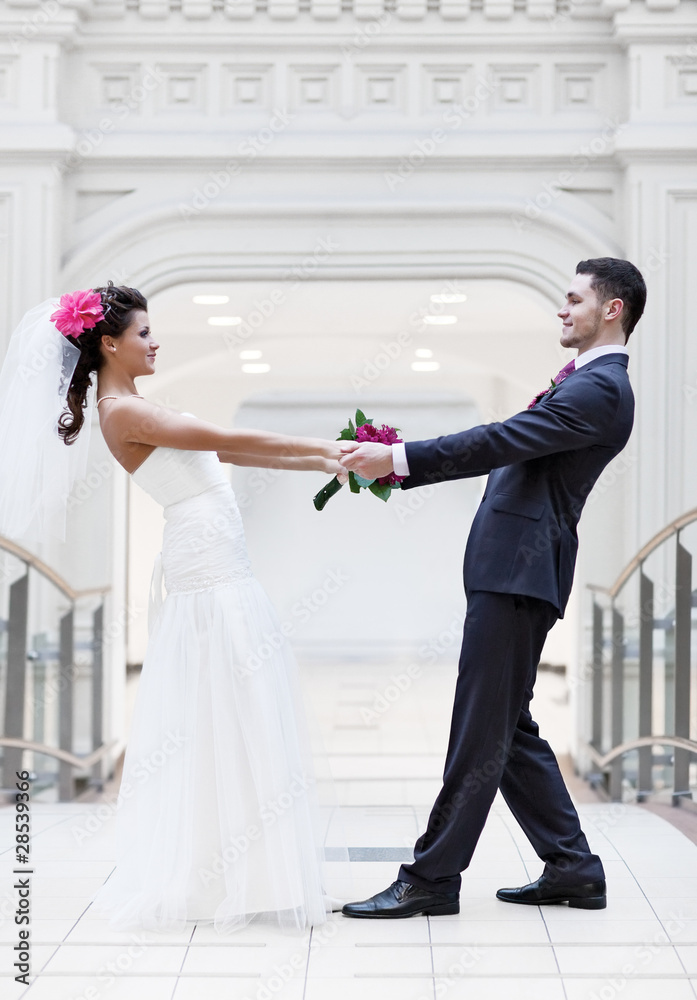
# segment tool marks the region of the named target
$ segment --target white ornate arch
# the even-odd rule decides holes
[[[444,206],[425,202],[393,205],[352,204],[338,201],[332,204],[242,205],[225,204],[194,219],[182,219],[171,205],[160,205],[120,218],[118,213],[65,263],[61,280],[62,287],[78,287],[111,279],[126,282],[150,295],[186,281],[281,280],[294,268],[303,269],[317,243],[324,240],[321,262],[303,275],[309,280],[335,279],[442,278],[503,278],[533,289],[552,304],[558,303],[577,261],[586,257],[622,254],[596,212],[582,223],[571,211],[552,211],[522,228],[514,220],[524,219],[519,202],[502,200],[485,204],[475,202]],[[573,196],[561,196],[559,208],[576,209]]]

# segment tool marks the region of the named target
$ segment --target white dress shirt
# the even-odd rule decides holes
[[[628,355],[629,353],[625,346],[617,345],[604,345],[590,349],[577,357],[575,360],[575,371],[584,365],[597,358],[607,354],[616,353]],[[409,469],[404,442],[399,442],[392,445],[393,468],[396,475],[401,476],[409,476]]]
[[[613,354],[617,353],[626,355],[630,354],[625,346],[617,345],[602,345],[591,349],[578,356],[576,359],[575,369],[579,368],[591,361],[606,354]]]

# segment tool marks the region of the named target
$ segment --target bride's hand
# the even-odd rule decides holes
[[[339,440],[335,441],[330,441],[328,440],[324,442],[324,448],[320,453],[329,460],[333,460],[338,463],[343,454],[342,447],[343,442]]]
[[[348,474],[346,469],[342,466],[338,460],[322,458],[320,460],[322,470],[338,478],[342,485],[348,480]]]

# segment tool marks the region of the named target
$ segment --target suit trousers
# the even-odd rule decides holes
[[[401,866],[399,878],[431,892],[459,892],[462,872],[468,867],[498,788],[540,858],[545,862],[545,877],[564,885],[579,885],[605,878],[600,858],[591,853],[550,744],[541,738],[529,710],[539,660],[547,633],[558,618],[557,609],[547,601],[522,595],[476,591],[469,593],[443,785],[432,810],[425,833],[416,841],[413,863]]]

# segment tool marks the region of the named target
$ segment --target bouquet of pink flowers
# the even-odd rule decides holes
[[[373,425],[373,420],[366,418],[361,409],[356,409],[355,423],[349,418],[348,426],[342,430],[337,440],[364,441],[390,445],[402,440],[398,435],[398,429],[384,424],[379,428]],[[348,479],[351,492],[359,493],[361,489],[367,489],[383,501],[387,501],[393,489],[399,489],[404,478],[392,473],[386,476],[371,480],[365,479],[349,471]],[[335,476],[313,499],[316,510],[322,510],[330,498],[341,489],[343,484]]]

